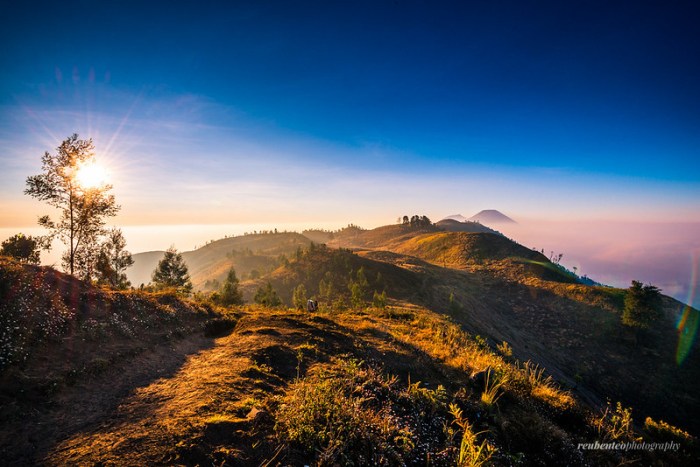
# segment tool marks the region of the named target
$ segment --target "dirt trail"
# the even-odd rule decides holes
[[[296,346],[324,335],[331,345],[343,336],[333,330],[333,323],[319,323],[286,313],[244,314],[232,334],[215,340],[213,347],[191,354],[177,372],[137,388],[115,407],[97,413],[89,425],[65,438],[50,449],[43,460],[48,465],[80,465],[91,464],[112,465],[191,464],[211,461],[211,452],[216,457],[219,448],[222,458],[244,461],[269,457],[264,444],[250,437],[257,436],[255,428],[260,422],[260,416],[256,417],[257,396],[270,394],[281,389],[298,374]],[[245,452],[233,452],[223,446],[241,445]]]
[[[183,434],[190,431],[207,416],[233,410],[236,401],[241,398],[240,375],[250,364],[249,356],[251,345],[257,345],[255,335],[243,336],[237,331],[230,335],[216,340],[214,347],[191,355],[177,373],[160,379],[137,389],[115,408],[99,414],[86,429],[70,437],[51,449],[45,460],[49,465],[62,465],[91,463],[120,464],[166,463],[172,459],[164,458],[163,446],[175,446]]]
[[[148,385],[154,380],[171,376],[182,366],[188,356],[213,346],[213,340],[200,335],[195,335],[145,351],[127,361],[123,361],[97,377],[87,377],[73,385],[63,389],[44,404],[36,403],[31,410],[17,408],[24,413],[23,423],[16,425],[12,433],[2,433],[0,447],[1,456],[9,465],[22,465],[33,464],[40,460],[56,442],[83,430],[103,423],[104,415],[115,409],[123,398],[132,393],[135,388]]]

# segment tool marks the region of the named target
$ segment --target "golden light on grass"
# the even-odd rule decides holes
[[[108,171],[104,166],[93,160],[85,163],[79,166],[75,176],[77,181],[81,187],[89,189],[92,188],[97,188],[106,185],[108,181]]]

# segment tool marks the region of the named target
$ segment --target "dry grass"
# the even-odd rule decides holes
[[[588,423],[570,415],[581,408],[572,395],[560,389],[540,367],[528,362],[522,365],[491,350],[484,340],[470,335],[448,318],[421,307],[393,300],[388,308],[311,313],[251,306],[230,313],[167,295],[93,293],[120,305],[120,323],[127,323],[132,333],[116,332],[105,324],[110,315],[92,315],[88,326],[74,335],[97,336],[80,343],[79,352],[100,346],[107,350],[119,347],[123,357],[114,361],[98,353],[90,356],[97,371],[75,373],[71,382],[53,386],[51,397],[42,394],[54,407],[43,413],[30,406],[13,418],[3,417],[2,432],[21,435],[2,445],[2,457],[9,462],[57,464],[180,464],[186,465],[365,464],[390,465],[401,464],[466,465],[526,463],[571,465],[630,460],[625,454],[589,458],[575,448],[571,438],[598,434],[620,440],[635,436],[630,414],[620,408]],[[233,332],[218,339],[204,336],[204,320],[215,316],[222,321],[212,321],[209,327]],[[659,436],[677,433],[661,423],[648,423],[647,430]],[[35,451],[26,450],[30,439],[42,439]],[[36,368],[45,368],[52,362],[48,354]],[[149,309],[159,319],[146,319]],[[472,375],[484,375],[483,383]],[[29,388],[33,381],[22,380]]]

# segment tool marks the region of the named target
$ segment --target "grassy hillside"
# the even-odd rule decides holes
[[[470,221],[461,222],[454,219],[444,219],[435,223],[436,226],[446,231],[457,232],[486,233],[500,234],[495,230],[490,228],[478,222]]]
[[[575,277],[540,254],[499,235],[479,233],[421,232],[390,226],[360,234],[364,238],[383,239],[387,243],[375,242],[373,250],[357,251],[365,258],[387,263],[418,273],[421,285],[412,301],[440,312],[449,313],[469,331],[486,337],[493,347],[504,340],[510,343],[516,356],[537,362],[591,403],[601,405],[608,399],[619,400],[651,416],[663,417],[695,431],[699,430],[700,402],[698,395],[700,376],[700,358],[696,346],[682,366],[675,363],[680,336],[675,326],[686,306],[668,296],[663,299],[663,318],[648,331],[636,332],[620,324],[625,290],[577,284]],[[692,316],[697,316],[697,310],[688,309]],[[427,263],[416,263],[419,257]]]
[[[294,254],[298,248],[308,246],[311,242],[308,238],[296,233],[268,233],[266,234],[253,234],[227,238],[215,241],[193,251],[183,252],[183,257],[188,267],[195,290],[203,290],[212,289],[206,282],[222,281],[231,267],[235,268],[239,276],[244,278],[251,275],[260,275],[275,269],[279,264],[281,255],[289,256]],[[157,264],[163,256],[164,252],[147,252],[133,255],[134,265],[127,270],[127,274],[132,284],[137,287],[141,284],[148,284],[151,280],[151,275]]]
[[[208,337],[203,331],[224,320],[217,310],[168,295],[123,294],[97,290],[50,269],[26,267],[4,260],[0,263],[3,317],[25,308],[16,291],[33,291],[44,315],[68,312],[67,325],[49,336],[33,334],[31,351],[22,359],[1,368],[0,454],[6,464],[111,465],[482,465],[618,465],[624,463],[693,465],[698,440],[659,421],[643,420],[634,409],[613,406],[607,413],[592,409],[557,384],[535,365],[515,359],[506,345],[492,351],[483,339],[465,332],[448,317],[425,308],[398,301],[383,309],[365,307],[309,314],[285,309],[245,307],[227,312],[226,322],[238,324],[220,337]],[[579,443],[628,441],[639,438],[649,442],[673,441],[681,447],[676,451],[581,450]],[[93,319],[92,329],[103,329],[97,341],[81,324]],[[366,266],[368,258],[348,258],[349,263]],[[414,277],[398,270],[407,283]],[[325,252],[316,248],[309,259]]]
[[[211,345],[213,339],[204,336],[215,332],[225,322],[210,306],[182,300],[171,294],[144,294],[136,292],[117,292],[101,290],[47,267],[23,265],[0,256],[0,457],[6,462],[32,463],[44,444],[44,438],[65,436],[79,429],[117,402],[137,384],[145,384],[157,374],[166,375],[182,363],[185,355]],[[93,396],[83,398],[83,390]],[[69,411],[63,411],[65,403],[71,407]]]
[[[401,243],[407,239],[411,238],[418,233],[427,232],[436,232],[441,230],[437,227],[433,226],[423,226],[417,227],[399,224],[397,225],[389,225],[370,230],[352,229],[349,228],[335,234],[332,240],[328,242],[328,246],[336,247],[355,248],[378,248],[389,249],[393,246]]]

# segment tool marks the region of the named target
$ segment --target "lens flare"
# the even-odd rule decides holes
[[[79,167],[76,174],[76,179],[82,188],[96,188],[105,185],[107,181],[107,172],[105,168],[94,161],[87,162]]]
[[[690,306],[694,303],[695,293],[700,267],[700,252],[693,252],[690,286],[688,298],[682,314],[677,324],[677,328],[679,332],[678,343],[676,355],[676,362],[679,367],[689,354],[694,342],[700,322],[700,312]]]

